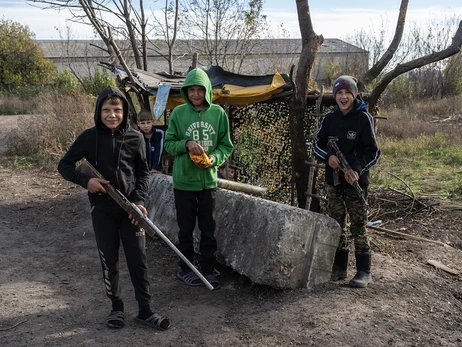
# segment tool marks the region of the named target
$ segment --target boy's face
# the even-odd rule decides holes
[[[226,168],[227,167],[223,168],[219,168],[219,170],[223,178],[229,180],[233,180],[235,175],[235,169],[230,167]]]
[[[153,121],[151,120],[144,120],[142,121],[138,121],[137,124],[138,128],[144,132],[146,134],[150,134],[152,131],[153,125]]]
[[[195,107],[201,107],[205,106],[205,88],[201,86],[197,86],[195,85],[187,88],[187,96],[190,101],[193,105]]]
[[[106,100],[102,103],[101,110],[101,119],[103,124],[113,132],[120,126],[123,120],[123,106],[121,101],[115,104],[110,100]]]
[[[346,89],[341,89],[336,93],[335,98],[336,102],[339,108],[343,115],[346,115],[353,107],[354,98],[352,94]]]

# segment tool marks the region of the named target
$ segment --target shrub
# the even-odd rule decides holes
[[[92,76],[83,77],[82,79],[84,91],[88,94],[96,96],[101,92],[101,90],[108,86],[116,86],[113,76],[109,72],[105,70],[101,72],[97,70]]]
[[[73,73],[66,69],[62,70],[60,70],[56,75],[53,81],[53,85],[55,89],[61,92],[66,93],[75,93],[81,90],[81,87],[77,79]]]
[[[14,87],[46,83],[55,69],[54,65],[50,60],[46,59],[34,39],[34,35],[27,26],[24,26],[19,23],[10,20],[0,19],[0,83],[2,87]]]

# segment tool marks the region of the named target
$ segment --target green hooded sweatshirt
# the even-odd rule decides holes
[[[224,163],[233,151],[233,145],[230,139],[229,124],[227,116],[223,108],[212,103],[212,85],[207,75],[202,69],[196,68],[189,72],[181,89],[181,94],[186,103],[178,106],[171,112],[165,139],[165,150],[175,157],[173,169],[173,187],[180,190],[193,191],[216,188],[217,184],[217,168]],[[203,147],[207,155],[213,157],[212,167],[204,169],[196,166],[190,158],[185,145],[188,140],[195,141]],[[191,86],[201,86],[205,88],[205,107],[198,112],[187,96],[187,88]]]

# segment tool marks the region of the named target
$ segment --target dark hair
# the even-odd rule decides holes
[[[110,94],[102,100],[101,105],[102,103],[103,102],[108,101],[111,103],[109,104],[116,105],[120,104],[124,105],[124,100],[118,95],[114,94]]]
[[[142,110],[138,113],[137,118],[137,120],[138,122],[145,121],[153,120],[153,117],[150,111],[148,110]]]
[[[219,167],[221,169],[225,169],[227,166],[232,169],[237,170],[238,167],[237,166],[233,161],[229,161],[227,162],[226,162]]]

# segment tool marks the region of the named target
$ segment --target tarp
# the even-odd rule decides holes
[[[267,101],[285,91],[291,90],[290,80],[287,74],[281,74],[277,73],[270,75],[256,76],[235,74],[224,70],[218,66],[213,66],[205,70],[211,81],[213,90],[213,102],[221,105],[246,106],[254,103]],[[154,104],[160,84],[171,84],[169,96],[167,102],[167,108],[172,109],[184,102],[180,95],[180,90],[185,78],[186,77],[174,76],[164,73],[148,73],[142,70],[132,69],[131,71],[134,77],[137,89],[143,92],[153,96],[153,104]],[[125,71],[121,66],[113,66],[112,72],[129,88],[132,84]]]

